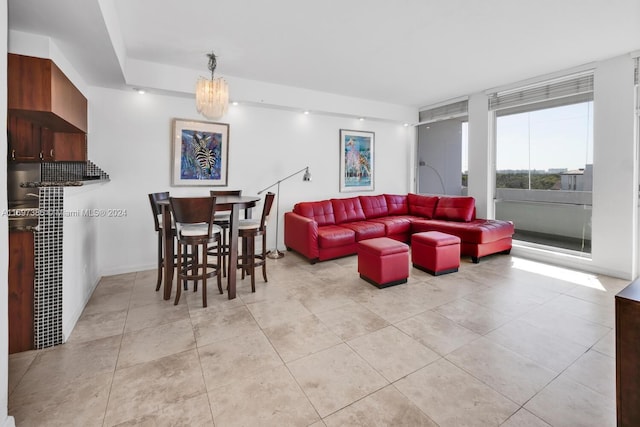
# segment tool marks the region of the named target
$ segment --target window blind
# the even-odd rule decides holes
[[[419,112],[419,119],[420,123],[426,123],[460,117],[467,116],[468,114],[468,100],[461,101],[436,107],[424,110]]]
[[[585,74],[575,75],[513,90],[499,92],[489,95],[489,109],[500,115],[512,114],[529,110],[535,105],[535,109],[550,107],[564,105],[593,100],[593,73]]]

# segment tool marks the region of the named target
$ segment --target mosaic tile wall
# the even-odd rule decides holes
[[[63,343],[62,325],[63,283],[62,277],[63,259],[63,205],[64,187],[40,187],[39,192],[39,200],[38,231],[34,232],[35,240],[35,272],[34,297],[34,349],[41,349]]]
[[[90,161],[84,162],[46,162],[41,164],[41,181],[58,181],[62,182],[67,181],[80,181],[85,180],[89,177],[104,179],[109,179],[109,175],[104,172],[96,165]]]

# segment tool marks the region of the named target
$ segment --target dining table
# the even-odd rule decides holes
[[[229,258],[228,263],[229,267],[227,277],[227,285],[228,299],[232,299],[236,298],[236,268],[238,257],[238,232],[239,214],[241,210],[245,210],[245,216],[250,217],[252,208],[262,199],[258,196],[250,196],[222,195],[216,196],[215,211],[217,212],[230,211],[229,240]],[[172,232],[172,218],[169,199],[157,202],[162,211],[162,215],[164,246],[164,281],[163,298],[168,301],[171,297],[174,269],[174,235]]]

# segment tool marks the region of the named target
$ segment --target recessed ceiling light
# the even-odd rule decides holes
[[[306,110],[302,113],[305,115],[309,115],[311,113],[307,110]]]
[[[235,106],[239,105],[239,102],[235,101],[234,102],[233,100],[232,105]]]
[[[404,127],[408,127],[409,125],[409,123],[404,123],[403,125]]]
[[[359,119],[360,121],[364,121],[366,119],[364,117],[360,117]]]
[[[145,90],[140,88],[133,88],[133,90],[137,92],[137,93],[141,95],[145,94]]]

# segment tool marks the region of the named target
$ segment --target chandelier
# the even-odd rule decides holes
[[[220,77],[214,79],[214,71],[217,65],[217,60],[216,56],[213,52],[206,55],[209,59],[208,64],[208,68],[211,72],[211,79],[200,77],[197,82],[196,91],[196,107],[198,112],[209,119],[218,119],[224,115],[228,109],[228,86],[225,80]]]

